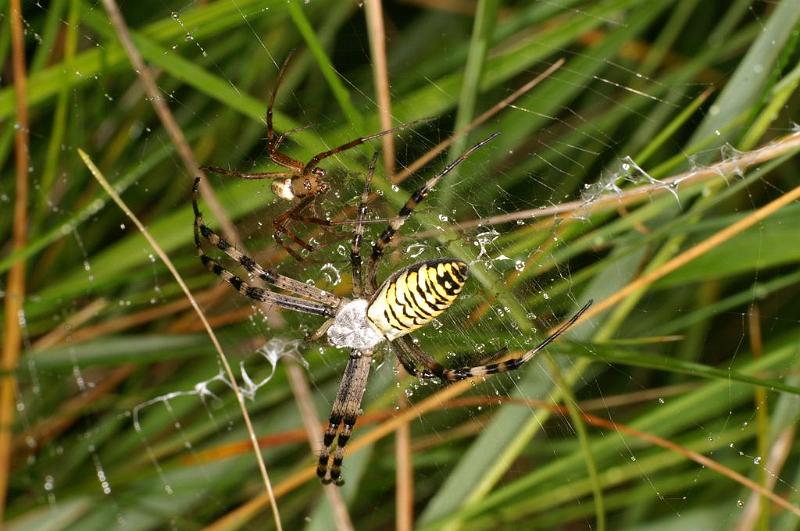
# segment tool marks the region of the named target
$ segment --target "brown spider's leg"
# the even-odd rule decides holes
[[[297,219],[300,212],[309,206],[315,199],[316,195],[309,195],[290,208],[285,211],[274,219],[273,225],[282,225],[290,219]],[[324,225],[326,220],[323,220]]]
[[[302,239],[293,231],[287,227],[283,224],[273,224],[276,226],[274,228],[276,232],[284,235],[288,237],[298,245],[309,252],[314,250],[313,246],[307,243]]]
[[[320,225],[326,227],[330,227],[334,224],[329,220],[322,218],[312,216],[294,215],[289,216],[292,220],[305,223],[311,223]]]
[[[294,218],[297,214],[308,206],[315,199],[315,195],[310,195],[299,202],[294,206],[276,217],[273,221],[273,235],[275,240],[294,258],[298,261],[302,261],[305,259],[285,243],[282,236],[285,236],[289,238],[302,248],[310,252],[315,248],[303,240],[292,230],[287,226],[289,220]]]
[[[364,187],[359,203],[357,215],[357,222],[353,230],[353,236],[350,255],[352,270],[352,290],[354,298],[361,298],[364,294],[364,287],[362,274],[361,243],[364,231],[364,220],[366,216],[367,208],[371,185],[378,159],[378,154],[376,151],[369,165]]]
[[[266,113],[267,133],[267,141],[270,154],[272,153],[274,147],[273,136],[274,138],[273,115],[273,109],[278,89],[282,81],[287,69],[293,55],[293,51],[290,51],[287,55],[278,72],[271,92]]]
[[[236,248],[205,224],[204,220],[197,204],[199,179],[196,179],[193,191],[193,207],[195,215],[195,233],[199,232],[209,243],[225,253],[249,273],[278,288],[322,303],[328,306],[337,307],[342,302],[340,298],[324,290],[279,274],[274,270],[264,268],[254,260]]]
[[[313,246],[302,239],[288,226],[290,220],[295,221],[318,224],[324,227],[330,227],[334,224],[329,220],[313,216],[307,216],[299,214],[312,203],[320,192],[317,192],[304,198],[291,208],[276,217],[273,221],[274,236],[277,242],[283,247],[298,261],[304,261],[303,257],[284,243],[282,236],[285,236],[289,238],[302,248],[310,252],[314,250]]]
[[[456,369],[446,369],[420,349],[406,336],[398,338],[394,342],[402,342],[403,347],[413,352],[417,360],[422,362],[432,374],[444,380],[451,381],[461,380],[467,378],[505,372],[517,369],[529,361],[539,352],[549,345],[570,328],[591,305],[591,300],[581,308],[581,309],[538,345],[520,357],[494,363],[472,367],[464,367]],[[501,351],[494,355],[500,355]]]
[[[323,159],[327,158],[334,155],[347,150],[374,139],[408,128],[417,123],[416,121],[404,124],[366,136],[357,138],[347,142],[330,150],[319,153],[310,159],[306,164],[302,170],[302,175],[307,175],[311,173]]]
[[[376,274],[378,261],[383,254],[384,249],[391,241],[396,233],[410,216],[419,203],[424,200],[435,185],[454,168],[469,157],[473,152],[493,139],[501,133],[495,132],[468,149],[460,156],[448,165],[413,193],[398,213],[389,223],[387,227],[373,246],[368,265],[368,273],[367,278],[371,289],[377,290]]]
[[[282,135],[279,140],[274,139],[275,135],[273,123],[273,109],[278,89],[283,79],[293,54],[291,51],[287,56],[278,72],[270,97],[266,113],[267,131],[267,141],[268,153],[272,161],[279,165],[295,170],[294,175],[302,171],[304,167],[303,163],[279,152],[278,149],[282,140]]]
[[[273,233],[273,237],[278,244],[291,256],[298,262],[302,262],[306,259],[286,243],[280,235],[280,233],[285,231],[278,232],[280,231],[276,230]]]
[[[202,166],[201,170],[222,175],[231,176],[251,180],[270,179],[291,178],[297,175],[293,172],[243,172],[235,170],[229,170],[224,168],[211,166]]]
[[[280,134],[277,137],[274,141],[274,147],[273,149],[277,151],[285,139],[285,138],[294,133],[310,128],[311,126],[309,123],[308,125],[296,127]]]
[[[344,482],[341,478],[341,467],[344,455],[344,449],[351,435],[353,428],[360,413],[361,401],[366,388],[371,363],[372,351],[364,351],[352,350],[350,357],[332,408],[328,426],[324,434],[323,447],[318,459],[317,474],[324,483],[334,483],[341,486]],[[336,449],[331,460],[332,449],[336,438]],[[336,435],[340,424],[344,424],[337,439]]]
[[[293,221],[298,221],[302,223],[312,223],[316,225],[321,225],[324,227],[333,227],[333,222],[327,219],[314,217],[315,216],[300,216],[302,215],[292,213],[287,217]]]

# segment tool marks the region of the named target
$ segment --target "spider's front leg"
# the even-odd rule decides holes
[[[350,437],[360,411],[361,403],[366,387],[373,353],[369,350],[353,350],[337,393],[332,409],[328,425],[323,438],[323,447],[320,453],[317,468],[317,474],[324,484],[333,483],[340,486],[345,482],[341,479],[341,467],[344,455],[344,449]]]
[[[298,261],[303,261],[303,257],[286,243],[283,237],[287,237],[302,249],[312,253],[314,247],[298,236],[289,226],[290,221],[304,218],[298,214],[303,210],[309,206],[314,200],[315,196],[311,195],[303,199],[292,207],[276,217],[273,221],[273,236],[276,242],[280,245],[294,258]],[[321,220],[320,221],[325,222],[328,220]]]

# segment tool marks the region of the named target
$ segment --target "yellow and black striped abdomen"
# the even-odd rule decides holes
[[[451,306],[461,291],[467,278],[468,268],[465,262],[453,259],[442,259],[418,263],[401,270],[386,280],[373,297],[367,311],[368,320],[389,340],[405,335],[427,324]]]

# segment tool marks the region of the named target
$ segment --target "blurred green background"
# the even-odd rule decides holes
[[[395,180],[380,158],[366,239],[370,243],[413,190],[470,144],[496,131],[502,134],[447,177],[416,212],[380,268],[379,279],[417,260],[453,256],[470,261],[471,283],[454,308],[415,336],[427,351],[449,366],[473,364],[504,345],[521,354],[590,297],[598,310],[520,371],[467,384],[455,399],[411,416],[409,437],[389,432],[346,458],[338,519],[317,479],[297,480],[315,464],[289,373],[292,362],[309,387],[319,420],[326,419],[347,356],[341,350],[292,344],[321,324],[320,318],[252,305],[201,267],[192,245],[191,172],[184,166],[130,63],[102,3],[79,0],[22,3],[29,125],[20,124],[13,85],[10,1],[0,0],[3,15],[0,36],[0,234],[0,273],[25,265],[24,318],[2,315],[7,326],[22,328],[21,354],[1,383],[13,391],[10,451],[0,472],[8,479],[3,518],[7,529],[272,529],[275,525],[234,395],[225,384],[215,351],[178,285],[137,230],[94,181],[76,151],[85,150],[172,259],[214,326],[243,386],[253,391],[248,403],[286,529],[381,529],[798,529],[800,470],[794,427],[798,416],[800,206],[795,202],[755,219],[753,214],[797,187],[800,4],[795,0],[766,1],[720,0],[412,0],[383,3],[383,28],[367,22],[368,3],[334,0],[252,0],[120,2],[131,35],[199,163],[249,171],[268,171],[264,112],[279,64],[295,50],[276,102],[276,129],[293,130],[281,150],[299,159],[381,128],[371,40],[386,42],[392,125],[420,121],[396,135]],[[302,222],[293,226],[317,247],[299,262],[283,254],[272,238],[272,219],[288,208],[264,183],[210,175],[209,182],[249,253],[285,274],[346,296],[350,293],[349,224],[325,231]],[[352,443],[449,386],[418,382],[396,370],[390,350],[376,363]],[[370,155],[383,146],[379,139],[324,162],[332,190],[308,211],[322,217],[352,220]],[[400,182],[402,169],[561,59],[565,62],[555,73]],[[12,253],[15,171],[14,134],[22,126],[29,134],[27,241]],[[753,484],[777,494],[794,512],[754,493]],[[718,468],[689,459],[689,450],[717,462]],[[673,269],[696,244],[705,252]],[[203,201],[206,220],[219,224]]]

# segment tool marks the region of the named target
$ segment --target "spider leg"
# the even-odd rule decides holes
[[[323,448],[320,453],[317,468],[317,474],[324,483],[334,483],[341,486],[344,482],[341,478],[341,467],[344,456],[344,449],[350,437],[360,411],[361,401],[366,388],[371,363],[372,351],[363,351],[353,350],[351,354],[334,402],[328,424],[323,437]],[[334,441],[336,447],[334,452]]]
[[[264,268],[251,258],[234,247],[205,224],[197,203],[199,182],[196,178],[193,190],[193,208],[195,216],[194,232],[196,249],[201,260],[208,269],[218,275],[248,297],[260,300],[264,297],[266,302],[277,302],[278,297],[291,306],[282,306],[290,309],[331,316],[341,302],[340,298],[324,290],[279,274],[273,270]],[[215,261],[206,255],[202,249],[200,235],[209,242],[238,263],[249,273],[278,288],[312,300],[279,294],[259,288],[251,287],[238,277],[225,270]],[[296,307],[302,303],[303,307]]]
[[[299,246],[304,249],[310,252],[314,250],[313,246],[307,243],[302,239],[293,231],[286,226],[286,220],[285,218],[281,224],[276,221],[273,222],[275,233],[287,236]],[[277,241],[283,245],[283,241],[276,238]],[[301,256],[299,260],[303,260]]]
[[[352,148],[369,141],[407,128],[418,122],[410,122],[399,126],[361,137],[355,139],[347,142],[330,150],[319,153],[310,159],[308,163],[302,168],[302,174],[306,175],[312,172],[322,160],[329,157]]]
[[[300,218],[299,213],[315,200],[315,195],[311,195],[301,200],[295,205],[275,218],[273,221],[273,234],[276,241],[294,258],[298,261],[304,261],[302,256],[284,242],[283,236],[288,237],[300,247],[310,252],[314,251],[314,247],[302,239],[291,229],[288,226],[289,221]],[[328,221],[319,219],[321,225],[329,225]]]
[[[302,131],[311,127],[310,124],[303,126],[299,126],[284,132],[278,135],[274,141],[273,148],[276,152],[285,139],[285,138],[294,133]]]
[[[396,355],[399,361],[406,371],[412,376],[419,378],[431,378],[437,376],[428,369],[421,371],[418,369],[415,361],[416,356],[407,349],[407,347],[403,341],[404,337],[402,337],[390,342],[390,344]],[[430,357],[426,356],[430,363],[441,366],[434,360]]]
[[[468,149],[460,156],[431,178],[411,195],[396,217],[392,218],[387,227],[373,246],[368,266],[368,282],[373,291],[377,289],[376,275],[378,261],[383,254],[384,248],[390,243],[394,236],[410,216],[419,203],[425,199],[433,187],[454,168],[469,157],[473,152],[499,135],[499,132],[495,132]]]
[[[413,376],[420,378],[439,378],[450,382],[452,378],[447,378],[446,373],[451,370],[446,368],[433,358],[417,346],[409,336],[401,336],[390,343],[394,349],[399,360],[406,370]],[[506,353],[509,350],[505,347],[487,356],[490,360]],[[425,369],[419,370],[416,365],[421,365]]]
[[[352,290],[354,298],[359,298],[363,296],[364,290],[363,279],[362,274],[361,243],[364,231],[364,220],[366,215],[371,183],[377,163],[378,153],[376,152],[370,162],[364,188],[359,203],[357,217],[357,222],[354,228],[350,254],[352,269]]]
[[[320,189],[319,191],[304,198],[293,207],[289,209],[275,219],[280,221],[282,224],[291,220],[307,223],[311,223],[327,227],[333,226],[333,222],[329,220],[319,217],[302,215],[301,212],[306,209],[309,205],[313,204],[317,196],[327,191],[328,187],[327,186]]]
[[[297,175],[293,172],[243,172],[235,170],[229,170],[224,168],[211,166],[205,166],[200,169],[217,174],[236,177],[249,180],[271,179],[290,178]]]
[[[332,221],[322,218],[311,216],[293,214],[290,218],[295,221],[306,223],[311,223],[320,225],[326,227],[331,227],[334,225]]]
[[[287,69],[293,55],[293,51],[290,51],[287,55],[278,72],[271,93],[266,113],[267,133],[267,137],[268,149],[271,155],[273,151],[277,151],[277,147],[273,139],[274,135],[273,118],[273,109],[278,89],[282,81]]]
[[[223,268],[220,264],[203,253],[202,249],[198,246],[198,255],[207,269],[220,277],[243,295],[256,301],[270,303],[286,309],[328,317],[333,317],[335,313],[334,309],[321,303],[286,295],[275,293],[259,287],[251,286],[239,277]]]
[[[500,362],[471,367],[464,367],[456,369],[445,368],[429,356],[412,342],[408,336],[397,338],[392,344],[398,343],[413,358],[424,365],[428,371],[421,373],[421,377],[430,377],[435,376],[447,381],[454,381],[473,377],[505,372],[517,369],[529,361],[539,352],[548,346],[571,327],[592,304],[591,300],[554,332],[535,347],[518,358],[514,358]],[[503,353],[504,349],[492,355],[497,356]]]
[[[278,149],[283,139],[283,134],[276,138],[273,123],[273,109],[278,89],[285,75],[288,66],[294,53],[290,51],[279,70],[271,92],[266,114],[267,130],[267,141],[268,153],[272,161],[279,165],[295,170],[291,175],[295,175],[303,170],[304,166],[303,163],[279,152]]]
[[[319,340],[326,334],[328,330],[334,323],[336,319],[328,319],[312,334],[306,337],[303,341],[307,344],[315,342]]]
[[[278,88],[284,76],[292,55],[290,52],[278,72],[270,97],[266,113],[267,131],[267,144],[269,157],[275,163],[293,171],[285,172],[243,172],[216,167],[206,167],[200,168],[205,171],[248,179],[268,179],[291,178],[296,176],[305,168],[303,163],[279,152],[278,150],[286,135],[300,128],[288,131],[276,137],[273,124],[273,108]]]
[[[296,251],[280,236],[281,232],[277,231],[277,230],[273,232],[273,237],[278,244],[293,258],[297,261],[300,262],[304,261],[304,257]]]

